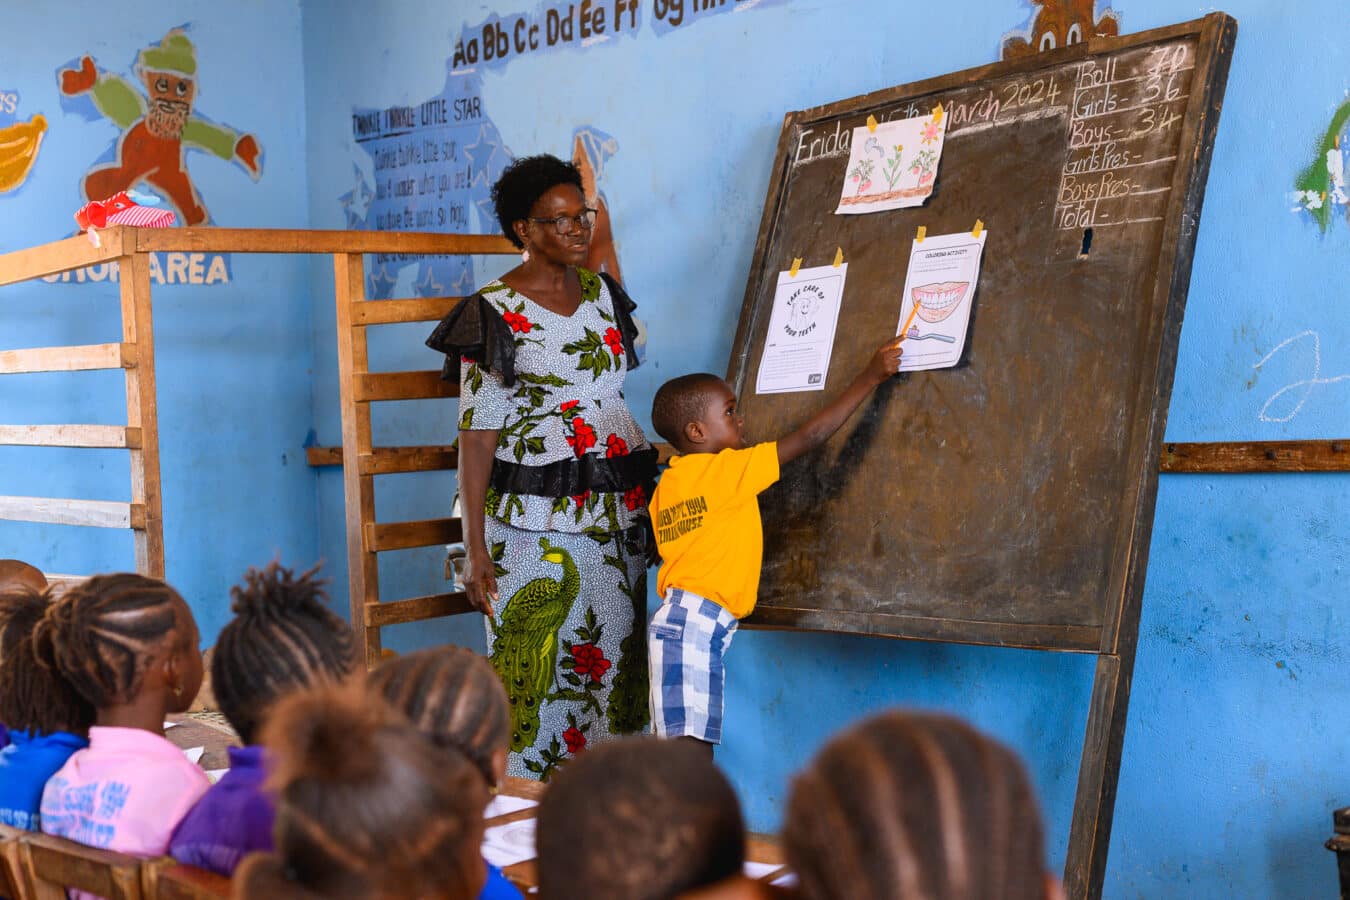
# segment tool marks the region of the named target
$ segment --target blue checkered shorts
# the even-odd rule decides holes
[[[725,672],[723,660],[738,625],[738,620],[717,603],[677,588],[670,588],[648,628],[652,719],[656,733],[664,737],[690,736],[711,743],[720,743],[723,721]]]

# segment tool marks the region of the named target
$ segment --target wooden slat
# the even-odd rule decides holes
[[[476,235],[410,232],[218,228],[210,227],[127,229],[135,234],[125,237],[129,248],[133,239],[136,252],[165,251],[231,253],[289,253],[355,254],[374,253],[472,255],[517,255],[520,251],[504,237],[497,235]]]
[[[1244,442],[1167,443],[1164,447],[1160,472],[1174,474],[1230,474],[1308,472],[1350,472],[1350,439],[1324,440]]]
[[[454,470],[457,465],[457,452],[452,446],[423,446],[388,448],[375,448],[371,453],[361,455],[357,464],[361,475],[381,475],[403,473]]]
[[[461,301],[462,297],[436,297],[429,298],[378,300],[369,300],[355,303],[351,309],[352,324],[360,326],[437,321],[443,318]]]
[[[94,247],[86,235],[80,235],[30,248],[0,255],[0,286],[64,272],[115,259],[123,254],[123,231],[118,228],[100,233],[100,246]]]
[[[458,397],[459,387],[457,382],[442,380],[439,371],[422,371],[355,374],[353,380],[354,400],[359,403],[382,401]]]
[[[228,900],[232,889],[231,880],[224,876],[188,865],[177,864],[171,858],[154,863],[146,862],[145,868],[156,867],[152,879],[154,886],[153,900],[222,900]]]
[[[145,525],[145,507],[141,504],[105,501],[10,496],[0,496],[0,520],[97,527],[142,529]]]
[[[367,329],[353,327],[351,317],[353,306],[365,300],[364,256],[354,253],[334,256],[337,351],[339,366],[339,386],[343,452],[350,461],[372,450],[371,406],[355,401],[355,376],[369,370]],[[358,638],[362,640],[367,667],[379,664],[382,654],[380,630],[366,623],[366,604],[380,601],[378,557],[366,547],[363,524],[374,520],[374,478],[360,475],[355,465],[343,467],[345,520],[350,586],[349,594],[350,620]]]
[[[156,379],[149,256],[142,253],[120,258],[120,305],[124,342],[136,344],[145,364],[128,370],[125,380],[126,415],[129,428],[139,428],[142,437],[141,448],[129,451],[131,501],[144,507],[144,521],[132,538],[137,573],[161,579],[165,578],[165,552],[163,530]]]
[[[121,426],[99,425],[0,425],[0,445],[58,447],[99,448],[139,448],[141,444],[141,429]]]
[[[438,519],[391,523],[380,523],[368,522],[363,524],[364,544],[367,553],[374,553],[452,543],[462,540],[461,520],[457,518]]]
[[[50,573],[43,573],[49,586],[59,591],[81,583],[87,580],[91,576]]]
[[[131,344],[108,343],[103,344],[24,349],[0,351],[0,374],[17,374],[43,372],[67,372],[130,368],[135,365],[137,348]]]
[[[118,853],[90,847],[47,835],[31,834],[23,839],[23,852],[27,873],[34,883],[38,898],[65,898],[64,888],[73,888],[113,900],[137,900],[141,897],[140,882],[141,860]]]
[[[381,627],[474,612],[464,592],[455,592],[420,597],[403,600],[366,604],[367,627]]]
[[[312,446],[305,448],[307,465],[312,467],[341,466],[343,457],[341,447],[326,447]]]

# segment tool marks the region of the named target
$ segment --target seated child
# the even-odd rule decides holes
[[[368,685],[409,718],[413,725],[436,745],[454,750],[471,759],[494,794],[505,775],[511,730],[507,696],[499,677],[485,658],[463,647],[443,646],[388,660],[370,673]],[[488,879],[478,900],[517,900],[522,896],[497,867],[488,863]]]
[[[640,737],[590,748],[556,773],[538,809],[537,840],[539,891],[541,899],[592,898],[596,900],[672,900],[681,894],[731,879],[742,871],[746,841],[739,804],[733,789],[702,749],[687,742]]]
[[[1060,896],[1059,881],[1045,871],[1042,825],[1033,791],[1021,763],[1012,751],[956,719],[934,714],[889,712],[871,718],[833,738],[793,781],[782,835],[789,864],[799,878],[800,895],[807,900],[964,900],[1044,900]]]
[[[47,586],[45,575],[36,567],[16,559],[0,559],[0,593],[16,588],[25,588],[37,593],[44,591]],[[6,747],[10,742],[8,731],[2,715],[0,713],[0,748]]]
[[[248,856],[235,873],[233,896],[239,900],[322,897],[361,900],[387,898],[436,898],[440,900],[473,900],[482,890],[486,873],[481,853],[488,789],[474,762],[454,750],[436,747],[378,696],[350,683],[344,687],[326,685],[292,694],[278,702],[262,733],[274,770],[266,783],[276,796],[275,852]]]
[[[178,861],[229,876],[247,853],[272,850],[274,805],[264,790],[263,748],[255,743],[263,720],[277,700],[290,692],[322,682],[338,682],[347,679],[357,667],[353,635],[347,623],[328,608],[322,582],[314,578],[317,568],[298,577],[275,561],[262,570],[250,569],[245,576],[245,585],[231,588],[233,620],[219,633],[212,660],[212,681],[218,706],[246,746],[228,749],[230,769],[190,810],[174,832],[168,852]]]
[[[210,785],[205,773],[162,735],[165,715],[187,711],[203,678],[195,618],[179,594],[165,583],[139,574],[99,575],[69,589],[49,605],[33,636],[38,657],[61,674],[96,711],[95,724],[89,729],[90,747],[75,752],[46,785],[40,809],[42,831],[97,847],[145,857],[165,854],[173,828]]]
[[[725,381],[712,374],[686,375],[664,383],[655,396],[652,413],[653,427],[678,450],[653,493],[650,510],[662,563],[658,573],[658,593],[664,600],[649,626],[651,711],[656,733],[664,737],[688,737],[705,743],[708,754],[722,738],[724,658],[739,622],[755,608],[762,561],[763,537],[757,495],[779,479],[780,466],[822,445],[877,386],[899,370],[901,337],[881,346],[845,390],[798,429],[777,441],[747,447],[734,393]]]
[[[47,607],[49,601],[29,587],[21,587],[0,594],[0,716],[12,727],[10,744],[0,751],[0,824],[31,831],[40,831],[39,808],[45,785],[74,752],[88,746],[87,732],[94,719],[94,709],[56,672],[38,663],[31,638]]]

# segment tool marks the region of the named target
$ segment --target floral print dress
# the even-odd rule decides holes
[[[494,476],[487,495],[485,538],[496,567],[499,597],[486,627],[490,660],[506,685],[514,727],[507,774],[547,780],[560,764],[590,743],[645,729],[649,721],[645,633],[647,501],[650,484],[637,483],[620,490],[593,489],[549,497],[547,487],[518,491],[498,477],[506,471],[527,479],[549,472],[621,468],[630,454],[651,453],[650,445],[624,402],[623,385],[629,361],[610,291],[601,277],[579,268],[583,301],[571,316],[556,314],[498,281],[479,292],[509,326],[515,345],[514,385],[506,387],[500,375],[466,358],[460,368],[460,429],[499,429]]]

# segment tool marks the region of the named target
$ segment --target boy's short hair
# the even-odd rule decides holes
[[[45,574],[38,568],[28,563],[15,559],[0,559],[0,592],[16,588],[27,588],[39,593],[46,589],[48,583]]]
[[[957,719],[941,715],[893,711],[870,718],[832,739],[793,781],[782,836],[789,865],[798,874],[800,894],[806,900],[946,900],[975,897],[1002,900],[1045,896],[1042,822],[1030,782],[1019,759],[1011,750]]]
[[[744,862],[745,840],[740,808],[734,790],[702,749],[687,741],[642,737],[594,746],[570,762],[554,778],[539,807],[537,832],[539,888],[542,897],[624,898],[628,900],[666,900],[687,891],[721,881],[739,872]]]
[[[652,417],[653,426],[659,435],[672,444],[680,448],[684,443],[684,428],[688,423],[700,420],[705,411],[709,389],[715,386],[726,386],[723,379],[711,373],[694,373],[677,377],[668,381],[659,388],[653,400]]]
[[[233,619],[219,634],[211,660],[212,688],[221,711],[245,744],[252,744],[269,708],[280,698],[296,689],[347,678],[355,668],[354,639],[349,625],[326,606],[325,582],[316,578],[318,566],[298,576],[274,561],[262,570],[250,569],[245,575],[245,585],[231,588]]]
[[[33,735],[65,732],[84,735],[96,717],[94,709],[54,667],[39,662],[32,636],[46,613],[49,601],[45,596],[27,588],[14,588],[0,593],[0,719],[9,729],[29,732]]]

